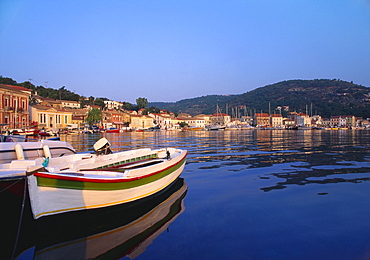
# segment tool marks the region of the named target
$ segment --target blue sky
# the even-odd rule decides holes
[[[78,0],[51,1],[45,0],[0,0],[0,75],[22,82],[32,79],[33,84],[56,88],[64,86],[75,93],[86,96],[105,97],[114,100],[135,103],[138,97],[146,97],[149,102],[160,101],[173,101],[213,94],[240,94],[270,84],[289,79],[341,79],[370,87],[370,0],[259,0],[189,1],[171,0],[166,1],[130,0],[90,1]]]

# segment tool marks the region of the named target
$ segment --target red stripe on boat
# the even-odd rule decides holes
[[[62,180],[75,181],[84,182],[105,183],[110,183],[129,182],[145,178],[158,174],[175,166],[183,162],[189,152],[186,151],[183,157],[180,161],[175,164],[169,166],[164,169],[157,171],[147,175],[132,178],[128,179],[124,178],[116,179],[93,179],[84,177],[76,178],[78,177],[54,175],[57,174],[59,173],[46,173],[38,172],[33,174],[37,177],[40,177],[54,179]]]

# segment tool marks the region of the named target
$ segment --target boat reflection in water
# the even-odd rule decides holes
[[[116,259],[126,256],[134,258],[141,254],[152,241],[164,231],[185,209],[183,203],[187,190],[187,186],[183,178],[179,178],[165,189],[149,197],[130,203],[106,208],[61,214],[42,219],[33,220],[31,213],[22,224],[25,228],[21,230],[20,238],[17,246],[16,255],[32,254],[35,259],[90,259],[100,257],[107,259]],[[32,230],[28,227],[32,226]]]

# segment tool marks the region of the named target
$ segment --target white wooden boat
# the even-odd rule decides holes
[[[125,205],[121,205],[114,211],[104,211],[105,214],[90,215],[82,216],[77,213],[78,217],[87,221],[78,221],[74,218],[65,220],[59,218],[49,223],[44,227],[40,222],[41,230],[41,242],[37,244],[34,259],[94,259],[98,258],[111,259],[123,258],[125,256],[131,259],[135,258],[143,252],[153,240],[166,230],[185,209],[183,201],[185,197],[187,189],[187,185],[182,178],[178,178],[176,182],[170,185],[169,189],[165,189],[163,193],[161,192],[135,205],[129,204],[130,208],[125,208]],[[55,235],[56,241],[43,241],[51,231]],[[71,232],[71,228],[77,228],[78,232]],[[81,224],[77,227],[75,221]],[[71,234],[78,234],[81,236],[74,236]],[[126,214],[129,209],[130,214]],[[47,233],[42,236],[42,232]]]
[[[147,149],[140,149],[102,155],[94,154],[78,154],[50,159],[47,166],[43,161],[45,168],[40,169],[40,164],[28,167],[28,184],[30,200],[34,218],[73,211],[98,208],[130,202],[149,196],[163,189],[177,179],[182,172],[185,164],[187,151],[173,148],[155,150]],[[97,150],[94,144],[95,151],[106,153],[109,149],[110,143],[103,137]]]
[[[222,125],[214,124],[216,125],[212,125],[206,126],[206,129],[212,131],[222,130],[226,129],[226,126]]]
[[[62,141],[58,140],[42,140],[32,139],[26,138],[22,136],[14,136],[0,135],[0,164],[9,163],[15,160],[34,160],[41,157],[55,157],[75,154],[75,149],[67,142]],[[45,154],[46,149],[50,154]]]

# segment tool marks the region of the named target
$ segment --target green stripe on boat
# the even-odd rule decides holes
[[[81,180],[65,180],[54,178],[47,178],[35,175],[37,178],[37,185],[39,186],[70,189],[87,190],[114,190],[127,189],[136,187],[150,183],[158,180],[170,174],[181,167],[186,161],[184,157],[180,162],[173,166],[167,169],[159,171],[155,174],[147,177],[136,179],[128,182],[126,178],[121,182],[92,182]]]

